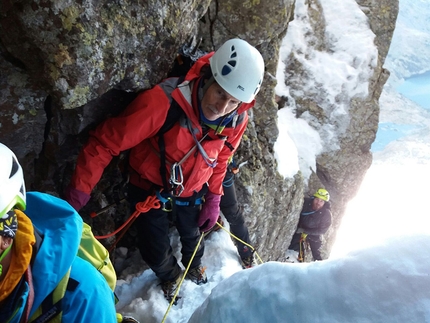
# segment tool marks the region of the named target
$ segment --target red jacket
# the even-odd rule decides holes
[[[130,178],[131,183],[146,189],[149,182],[162,187],[163,183],[160,172],[160,159],[157,133],[164,123],[173,97],[192,123],[193,127],[199,130],[196,136],[199,141],[202,137],[202,129],[200,125],[196,94],[197,80],[200,76],[201,68],[209,63],[210,53],[201,58],[192,66],[183,83],[177,86],[178,78],[169,78],[149,90],[144,91],[117,117],[106,120],[91,133],[89,140],[79,155],[76,168],[71,183],[74,188],[89,194],[100,179],[105,168],[113,157],[126,150],[131,149],[129,162],[132,169],[136,171],[135,176]],[[211,140],[203,139],[202,146],[210,158],[217,158],[218,164],[214,169],[207,165],[200,153],[192,153],[182,165],[184,184],[184,190],[180,197],[191,197],[195,191],[200,191],[204,183],[208,182],[210,192],[217,194],[223,194],[222,183],[226,170],[228,157],[232,155],[239,145],[242,136],[246,128],[248,116],[246,111],[254,105],[254,101],[248,104],[242,103],[238,111],[239,118],[235,127],[226,127],[219,136],[213,130],[209,130],[209,136]],[[178,122],[164,134],[167,165],[167,176],[170,175],[170,165],[175,162],[179,162],[190,149],[195,146],[195,142],[188,128]],[[226,141],[230,143],[225,145]]]

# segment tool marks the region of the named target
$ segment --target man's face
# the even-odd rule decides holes
[[[313,210],[317,210],[321,209],[324,205],[325,201],[319,198],[315,197],[312,202],[312,208]]]
[[[209,86],[202,99],[201,105],[203,114],[208,120],[213,121],[235,110],[239,105],[240,101],[230,95],[224,90],[215,82]]]

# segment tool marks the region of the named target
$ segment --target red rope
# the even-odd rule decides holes
[[[129,228],[134,221],[141,213],[145,213],[149,211],[149,210],[153,208],[156,209],[160,208],[161,206],[160,202],[156,196],[152,196],[148,196],[146,200],[143,202],[138,202],[135,207],[136,209],[130,217],[117,229],[113,232],[109,234],[101,236],[95,236],[97,240],[105,239],[111,237],[115,235],[126,227]],[[116,241],[114,245],[118,242],[126,230],[122,233],[122,234]]]

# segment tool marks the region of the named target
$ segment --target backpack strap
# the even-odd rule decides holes
[[[172,101],[170,106],[168,112],[165,122],[157,133],[159,138],[158,140],[160,159],[160,174],[162,179],[164,192],[169,192],[169,188],[167,178],[166,166],[167,168],[166,159],[165,142],[164,138],[164,134],[172,128],[185,114],[183,110],[176,101],[172,97]],[[185,74],[178,78],[178,84],[181,84],[185,78]]]

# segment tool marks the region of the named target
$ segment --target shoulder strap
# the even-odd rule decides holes
[[[170,130],[181,117],[181,116],[185,114],[183,110],[176,101],[172,98],[172,101],[170,106],[164,123],[157,133],[159,135],[163,134]],[[182,75],[182,76],[178,78],[178,81],[177,85],[181,84],[184,80],[186,75]]]
[[[164,134],[172,128],[180,119],[185,113],[176,101],[172,97],[172,101],[170,106],[168,112],[166,119],[163,125],[157,133],[159,137],[158,141],[160,157],[160,174],[162,179],[164,191],[168,192],[169,190],[167,181],[166,164],[166,154],[165,147]],[[185,78],[185,74],[178,79],[178,84],[181,84]]]

